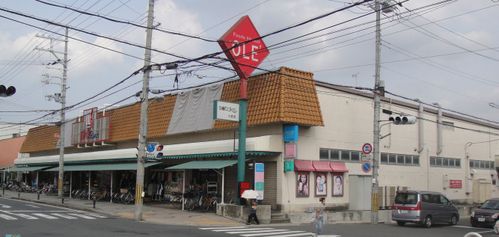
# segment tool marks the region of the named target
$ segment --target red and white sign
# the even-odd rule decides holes
[[[462,180],[449,180],[449,188],[454,189],[461,189],[462,187]]]
[[[256,29],[248,16],[243,16],[240,20],[233,25],[218,41],[219,44],[229,59],[232,65],[237,72],[240,78],[248,78],[254,70],[267,56],[269,52],[266,46]]]
[[[365,143],[364,145],[363,143],[362,149],[362,153],[368,155],[366,154],[370,154],[371,153],[373,148],[371,144],[369,143]]]

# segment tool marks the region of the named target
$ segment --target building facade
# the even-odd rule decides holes
[[[251,77],[249,81],[246,179],[252,189],[260,190],[262,203],[271,205],[273,209],[288,212],[301,212],[318,203],[319,197],[325,197],[328,206],[354,210],[370,210],[371,172],[361,166],[370,158],[361,153],[361,147],[373,139],[373,103],[372,94],[313,80],[313,74],[289,68],[282,68],[276,71]],[[497,194],[497,175],[494,162],[499,153],[498,137],[499,125],[449,113],[417,103],[383,98],[382,108],[395,114],[416,116],[417,123],[410,125],[395,125],[389,121],[389,115],[382,114],[379,180],[381,194],[378,201],[381,208],[390,206],[397,189],[438,190],[457,202],[479,202]],[[227,81],[221,84],[211,85],[150,100],[149,112],[148,141],[165,145],[161,155],[148,160],[146,172],[146,200],[157,201],[171,200],[171,195],[196,189],[219,196],[225,203],[235,199],[239,191],[235,162],[237,158],[237,122],[213,121],[213,100],[237,102],[239,89],[237,81]],[[92,190],[104,189],[113,192],[123,192],[133,190],[139,125],[139,103],[106,111],[87,110],[83,116],[65,124],[67,133],[63,143],[66,148],[65,163],[66,176],[65,189],[70,194],[72,189],[85,188]],[[17,168],[46,174],[47,182],[55,182],[58,158],[58,126],[42,126],[29,131],[16,164]]]

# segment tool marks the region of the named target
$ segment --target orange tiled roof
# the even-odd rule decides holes
[[[26,138],[22,146],[20,152],[24,153],[28,153],[38,151],[43,151],[56,149],[57,139],[55,134],[59,134],[60,130],[58,126],[48,125],[37,127],[29,129],[28,134],[27,132]]]
[[[323,122],[312,73],[305,72],[284,67],[276,71],[250,77],[248,83],[248,127],[272,123],[292,123],[307,126],[323,126]],[[110,142],[116,142],[138,140],[140,115],[140,102],[131,105],[115,109],[108,112],[110,117]],[[148,138],[164,137],[166,134],[176,101],[176,95],[167,95],[161,100],[150,101],[148,116]],[[58,127],[52,126],[43,126],[29,131],[26,141],[21,150],[23,152],[41,151],[55,149],[56,141],[52,133],[58,132]],[[221,100],[236,102],[239,97],[239,81],[232,81],[224,84]],[[215,121],[214,129],[236,128],[237,123],[231,122]]]
[[[17,153],[18,154],[21,147],[26,138],[24,135],[23,137],[21,137],[6,139],[0,140],[0,151],[0,168],[4,168],[9,167],[14,165],[14,161],[17,157]]]

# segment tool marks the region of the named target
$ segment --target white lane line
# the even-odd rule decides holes
[[[237,229],[237,231],[243,231],[260,230],[270,230],[275,228],[240,228],[242,229]],[[236,231],[233,229],[215,229],[217,230],[213,230],[211,231],[218,232],[223,232]]]
[[[67,215],[56,213],[51,213],[51,215],[59,217],[66,219],[79,219],[76,217]]]
[[[33,208],[41,208],[39,206],[28,204],[25,205]]]
[[[66,213],[69,215],[80,217],[86,219],[95,219],[97,218],[93,217],[77,213]]]
[[[83,214],[89,216],[99,218],[107,218],[107,216],[104,216],[99,214],[86,212],[83,212],[78,214]]]
[[[46,214],[40,213],[33,213],[33,215],[35,215],[39,217],[41,217],[47,219],[60,219],[57,217],[51,216]]]
[[[260,236],[278,236],[286,234],[300,233],[304,233],[306,231],[290,231],[278,230],[281,232],[276,232],[256,233],[251,233],[240,235],[245,237]]]
[[[7,220],[17,220],[17,218],[7,215],[3,214],[0,214],[0,218]]]
[[[256,233],[273,232],[277,232],[282,231],[280,232],[288,231],[290,230],[284,229],[273,229],[271,230],[255,230],[241,231],[237,230],[237,231],[226,232],[226,233],[233,234],[247,234]]]
[[[69,211],[55,210],[11,210],[8,212],[17,213],[23,212],[30,213],[35,212],[39,213],[43,212],[48,213],[66,213]]]
[[[39,218],[32,216],[26,214],[16,213],[18,214],[12,213],[11,213],[12,215],[21,217],[27,219],[34,220]]]
[[[223,229],[233,229],[244,228],[248,228],[245,226],[236,226],[234,227],[208,227],[200,228],[198,229],[204,230],[208,230]]]
[[[313,237],[317,236],[315,234],[310,232],[306,232],[306,233],[288,234],[278,235],[270,235],[267,237],[288,237],[305,236],[309,236]]]
[[[0,204],[0,208],[11,208],[11,206],[3,204]]]

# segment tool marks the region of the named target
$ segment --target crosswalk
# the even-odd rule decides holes
[[[20,210],[4,211],[0,210],[0,220],[12,221],[29,220],[76,220],[80,219],[93,220],[107,218],[106,216],[98,214],[86,212],[78,212],[60,211],[52,210],[54,211]]]
[[[277,237],[300,237],[315,236],[314,233],[298,230],[281,229],[277,228],[267,227],[260,227],[238,226],[233,227],[213,227],[199,228],[200,230],[211,231],[219,233],[223,233],[245,237],[264,237],[268,236]]]

